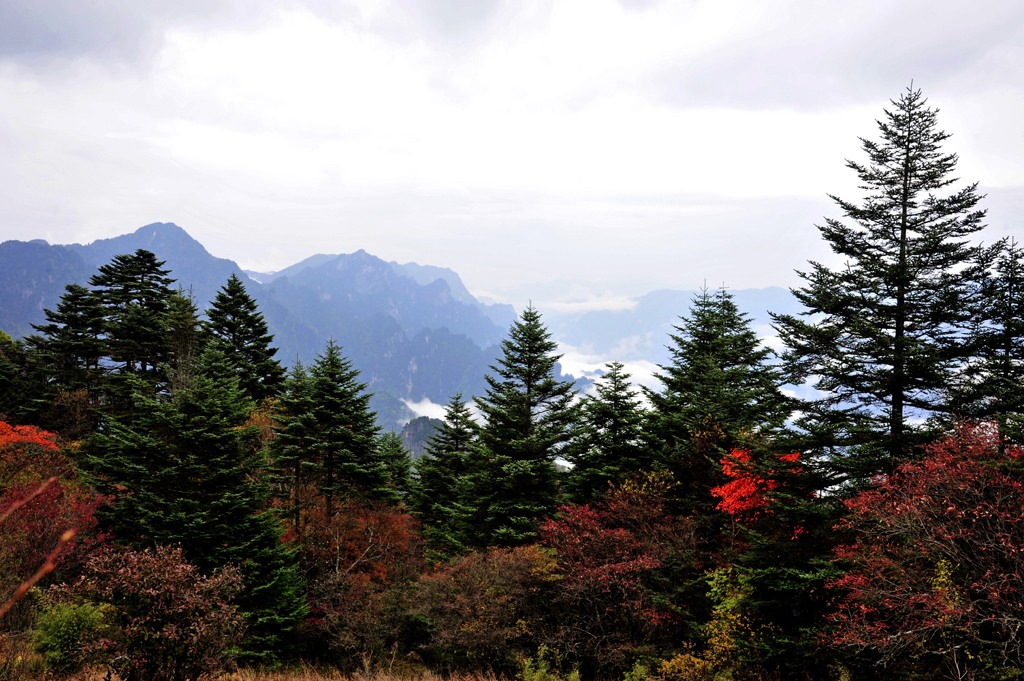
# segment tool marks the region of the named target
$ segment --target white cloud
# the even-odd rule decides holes
[[[705,279],[739,288],[794,283],[793,270],[826,257],[813,224],[833,212],[825,193],[857,196],[856,179],[843,162],[859,156],[858,136],[872,136],[883,105],[917,77],[960,153],[962,176],[1011,195],[1024,185],[1024,137],[1017,120],[1024,92],[1011,76],[1024,61],[1024,12],[1016,2],[995,0],[983,11],[953,2],[757,3],[741,0],[623,3],[612,0],[494,0],[463,4],[457,0],[251,3],[155,2],[150,11],[119,1],[59,15],[49,27],[28,3],[0,6],[0,38],[20,26],[17,36],[0,44],[0,237],[68,242],[111,236],[157,220],[178,222],[217,254],[259,270],[279,269],[315,252],[369,251],[386,259],[444,265],[458,271],[470,288],[524,304],[534,288],[556,289],[555,280],[584,282],[592,295],[544,296],[563,310],[628,308],[629,296],[654,288],[682,288]],[[997,237],[1018,230],[1008,209]]]

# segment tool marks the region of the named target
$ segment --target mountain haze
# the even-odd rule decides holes
[[[0,242],[0,329],[17,338],[33,333],[32,325],[45,322],[45,309],[55,309],[67,283],[87,284],[93,274],[116,255],[147,248],[164,261],[180,287],[190,292],[202,311],[232,274],[242,279],[266,319],[282,364],[312,363],[330,337],[338,342],[374,395],[372,405],[384,427],[393,428],[417,415],[407,404],[427,401],[444,405],[456,391],[468,397],[485,393],[485,379],[516,311],[510,305],[481,303],[467,290],[457,273],[449,269],[414,263],[388,262],[361,250],[348,254],[316,254],[276,273],[244,272],[234,261],[213,256],[183,229],[172,223],[152,223],[132,233],[87,244],[53,245],[41,240]],[[688,313],[695,291],[661,290],[637,298],[630,309],[567,314],[540,309],[545,323],[557,341],[590,357],[598,364],[614,360],[666,364],[668,336],[680,316]],[[796,302],[786,289],[733,290],[738,307],[752,316],[755,328],[763,337],[772,335],[766,311],[792,312]]]

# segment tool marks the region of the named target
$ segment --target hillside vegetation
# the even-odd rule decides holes
[[[334,338],[324,339],[314,361],[283,367],[259,305],[238,275],[230,274],[204,310],[174,284],[174,273],[149,250],[113,254],[85,283],[69,283],[59,303],[22,340],[0,335],[0,589],[0,679],[84,677],[183,681],[212,678],[259,679],[521,678],[525,681],[755,679],[1008,679],[1021,677],[1024,547],[1022,251],[1013,243],[983,244],[983,196],[955,178],[956,158],[921,92],[909,89],[882,112],[876,138],[862,140],[863,160],[848,162],[865,194],[855,201],[834,196],[837,213],[818,228],[843,265],[809,264],[794,295],[800,311],[772,315],[785,348],[778,354],[762,344],[728,289],[700,291],[674,323],[656,389],[636,388],[623,364],[612,361],[587,395],[559,374],[556,346],[539,310],[528,306],[509,327],[474,399],[453,390],[442,423],[414,464],[398,435],[380,430],[365,377]]]

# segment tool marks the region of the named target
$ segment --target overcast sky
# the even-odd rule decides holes
[[[277,270],[310,255],[366,250],[384,259],[451,267],[473,292],[516,303],[606,300],[659,288],[693,289],[706,282],[738,288],[796,284],[793,270],[827,255],[814,224],[837,214],[825,194],[857,198],[856,182],[843,159],[861,160],[858,136],[873,137],[883,108],[913,81],[939,110],[963,179],[980,182],[989,210],[987,241],[1024,232],[1024,4],[1017,0],[835,0],[314,0],[283,2],[256,0],[0,0],[0,238],[80,243],[125,233],[154,221],[179,223],[213,253],[255,270]]]

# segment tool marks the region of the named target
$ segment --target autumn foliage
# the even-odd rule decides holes
[[[923,459],[900,466],[892,476],[877,479],[874,485],[847,502],[849,517],[837,528],[852,535],[853,541],[838,548],[835,557],[848,571],[831,584],[840,604],[832,620],[836,628],[832,642],[894,668],[908,665],[964,678],[969,670],[989,666],[1019,667],[1024,661],[1024,642],[1020,637],[1021,615],[1024,611],[1024,488],[1020,476],[1023,453],[1016,447],[1003,447],[996,429],[985,424],[964,426],[925,448]]]
[[[720,499],[717,508],[727,513],[740,521],[752,521],[764,516],[772,514],[772,495],[780,486],[779,476],[783,473],[791,473],[799,469],[799,453],[784,454],[771,457],[767,463],[756,462],[749,451],[735,448],[721,460],[723,474],[730,480],[724,484],[711,489],[711,494]]]

